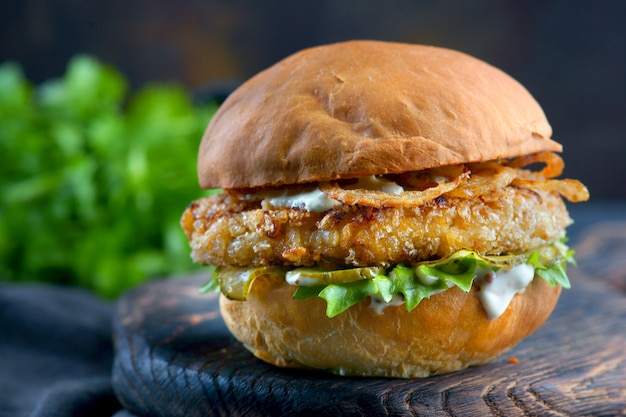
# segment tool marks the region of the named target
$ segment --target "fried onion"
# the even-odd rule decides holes
[[[444,194],[444,197],[473,198],[489,193],[508,186],[517,176],[517,170],[512,168],[506,167],[494,162],[489,163],[478,164],[474,167],[470,167],[471,175],[470,179],[459,187],[451,191]]]
[[[542,152],[520,156],[505,162],[504,165],[513,168],[522,168],[535,163],[544,163],[545,167],[537,174],[544,178],[554,178],[562,174],[564,163],[560,156],[551,152]]]
[[[571,202],[578,202],[587,201],[589,198],[589,191],[580,181],[571,179],[553,180],[532,180],[520,178],[517,178],[512,181],[512,185],[522,188],[541,190],[551,192],[557,192],[566,199]]]
[[[395,182],[405,190],[397,194],[361,188],[352,181],[327,182],[319,184],[319,189],[330,198],[346,205],[379,208],[418,207],[439,197],[469,199],[475,198],[492,193],[509,186],[557,193],[571,202],[587,201],[589,193],[585,186],[577,180],[565,179],[550,179],[562,174],[564,163],[560,156],[551,152],[542,152],[511,159],[444,166],[424,170],[384,176],[387,180]],[[537,171],[526,168],[535,163],[545,164],[543,168]]]
[[[446,182],[442,181],[433,187],[417,191],[406,191],[399,194],[391,194],[379,191],[360,189],[344,189],[337,183],[320,183],[319,187],[328,197],[347,205],[359,205],[377,208],[402,207],[416,207],[424,204],[456,188],[469,177],[469,173],[465,172],[457,176],[454,180]]]
[[[419,171],[406,172],[398,175],[397,178],[391,178],[396,182],[406,189],[413,191],[421,191],[438,185],[443,181],[453,181],[461,175],[465,173],[467,169],[464,164],[458,164],[432,168]]]

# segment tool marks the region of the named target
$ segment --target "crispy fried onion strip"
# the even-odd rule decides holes
[[[347,205],[358,205],[377,208],[398,207],[418,207],[438,197],[475,198],[495,191],[510,185],[517,187],[558,193],[563,197],[572,202],[586,201],[589,197],[588,189],[577,180],[565,179],[561,180],[549,179],[561,174],[564,164],[559,156],[550,152],[542,152],[505,161],[494,161],[445,167],[410,173],[401,174],[396,180],[406,189],[402,193],[394,194],[378,191],[352,188],[348,185],[332,182],[320,183],[318,188],[330,198]],[[542,163],[546,166],[538,172],[521,169],[535,163]]]
[[[360,189],[343,189],[339,184],[327,182],[319,184],[320,190],[325,193],[328,197],[347,205],[359,205],[377,208],[400,207],[414,207],[422,205],[456,188],[463,182],[467,180],[469,176],[468,171],[460,174],[451,181],[441,181],[436,186],[417,191],[406,191],[399,194],[390,194],[385,192]]]
[[[537,174],[544,178],[554,178],[562,174],[564,163],[560,156],[551,152],[541,152],[517,157],[505,162],[503,165],[514,168],[522,168],[535,163],[544,163],[545,167]]]
[[[571,202],[578,202],[587,201],[589,198],[589,191],[579,180],[567,179],[557,180],[553,179],[545,180],[534,180],[522,178],[517,178],[512,181],[512,185],[522,188],[526,188],[551,192],[557,192],[566,199]]]
[[[550,179],[561,175],[564,167],[564,162],[560,156],[551,152],[542,152],[518,157],[505,162],[505,166],[518,169],[518,176],[511,183],[513,186],[558,193],[570,202],[580,202],[589,200],[589,193],[586,187],[579,181],[571,179],[560,179],[562,180]],[[544,163],[545,167],[536,174],[520,169],[535,163]]]
[[[516,178],[518,173],[516,169],[503,166],[495,162],[468,165],[471,173],[470,179],[459,187],[444,194],[445,197],[474,198],[497,190],[508,186]]]

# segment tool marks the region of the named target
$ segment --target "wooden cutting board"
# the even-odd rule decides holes
[[[581,268],[571,270],[572,289],[564,291],[555,312],[544,326],[509,352],[486,365],[450,374],[419,380],[340,377],[321,372],[278,369],[257,360],[230,336],[220,316],[216,295],[200,295],[197,290],[207,278],[201,275],[151,282],[130,292],[119,300],[114,325],[116,352],[113,373],[113,384],[116,394],[126,409],[138,416],[335,416],[364,416],[438,415],[453,416],[580,415],[613,416],[626,414],[626,293],[609,281],[599,279],[582,266],[607,263],[598,261],[598,253],[609,253],[596,241],[588,241],[581,254],[587,250],[588,260],[581,262]],[[612,255],[624,260],[626,251],[617,251],[612,243]]]

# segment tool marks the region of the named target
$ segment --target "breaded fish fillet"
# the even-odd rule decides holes
[[[322,213],[310,212],[299,209],[263,209],[259,202],[249,202],[238,199],[237,194],[224,193],[195,201],[187,209],[181,222],[192,247],[194,259],[199,262],[219,266],[250,266],[273,265],[294,266],[320,264],[351,266],[393,265],[402,262],[407,264],[443,257],[462,249],[472,249],[482,254],[492,255],[526,252],[564,237],[566,227],[571,221],[562,199],[558,193],[508,186],[473,199],[439,197],[418,207],[377,208],[341,205]]]

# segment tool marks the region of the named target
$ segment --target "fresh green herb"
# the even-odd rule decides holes
[[[187,204],[206,193],[198,189],[196,173],[197,150],[203,131],[216,108],[216,104],[194,105],[189,91],[177,84],[149,85],[131,93],[125,79],[118,71],[88,56],[78,56],[71,61],[63,78],[34,86],[24,77],[18,65],[9,62],[0,66],[0,280],[18,281],[33,280],[57,282],[84,286],[106,297],[114,297],[150,277],[178,274],[195,268],[190,258],[188,245],[179,225],[179,219]]]

